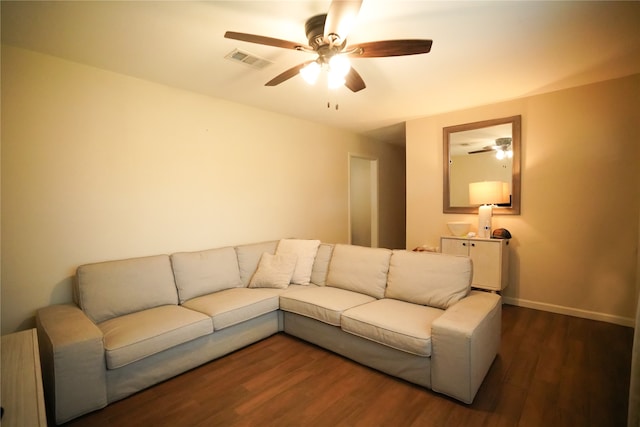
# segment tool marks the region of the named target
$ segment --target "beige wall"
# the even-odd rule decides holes
[[[469,220],[476,227],[477,216],[442,214],[442,127],[513,115],[522,115],[522,214],[518,216],[496,216],[493,220],[494,228],[504,227],[512,232],[510,285],[504,292],[507,302],[559,312],[631,325],[634,314],[638,264],[640,189],[640,75],[512,101],[410,121],[407,126],[407,247],[422,245],[439,246],[439,236],[447,234],[446,221]]]
[[[348,153],[353,153],[379,158],[381,183],[380,243],[384,246],[404,245],[404,150],[343,131],[143,81],[24,50],[2,46],[2,334],[32,326],[35,309],[49,304],[71,301],[71,277],[79,264],[111,259],[194,250],[286,237],[317,238],[327,242],[348,242]]]

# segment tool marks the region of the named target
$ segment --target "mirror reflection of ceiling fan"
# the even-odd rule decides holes
[[[500,159],[500,160],[506,157],[509,158],[513,158],[513,152],[511,147],[512,143],[512,138],[508,137],[503,137],[501,138],[497,138],[494,145],[486,146],[481,149],[468,152],[468,154],[476,154],[495,151],[496,153],[496,158]]]
[[[344,85],[352,91],[357,92],[367,87],[357,71],[350,65],[349,58],[370,58],[400,56],[428,53],[432,45],[432,40],[424,39],[409,39],[366,42],[353,45],[347,45],[347,37],[356,20],[362,1],[332,0],[328,13],[312,17],[306,21],[305,30],[309,45],[263,36],[229,31],[225,32],[225,38],[318,54],[317,58],[297,65],[283,72],[265,84],[267,86],[275,86],[299,74],[309,83],[313,84],[317,80],[322,69],[326,68],[328,72],[329,86],[333,88]]]

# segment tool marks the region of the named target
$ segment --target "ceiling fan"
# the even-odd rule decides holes
[[[476,154],[495,151],[497,159],[501,159],[507,157],[511,158],[513,156],[513,152],[511,148],[512,138],[508,137],[503,137],[495,139],[495,145],[485,146],[481,149],[467,152],[470,154]]]
[[[350,66],[348,58],[368,58],[401,56],[428,53],[432,45],[432,40],[424,39],[410,39],[378,41],[347,45],[347,36],[354,23],[363,1],[339,0],[332,0],[328,13],[314,16],[306,21],[305,30],[309,45],[270,37],[237,32],[227,31],[223,37],[231,39],[317,54],[317,58],[297,65],[283,72],[265,84],[265,86],[275,86],[299,74],[309,83],[315,82],[323,66],[329,68],[329,86],[336,87],[343,85],[355,93],[367,87],[362,78],[354,68]]]

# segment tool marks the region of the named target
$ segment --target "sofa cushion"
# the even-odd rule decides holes
[[[318,248],[318,250],[313,265],[311,276],[311,283],[321,286],[325,286],[328,272],[329,265],[333,250],[333,245],[331,244],[321,243]]]
[[[335,244],[330,262],[326,285],[369,295],[379,299],[384,297],[390,258],[392,251],[388,249],[363,247],[353,245]]]
[[[99,323],[115,317],[120,316],[158,306],[178,303],[178,296],[170,261],[168,255],[153,256],[112,261],[84,265],[77,268],[77,293],[79,305],[92,321]]]
[[[427,252],[411,252],[403,250],[394,250],[391,257],[387,288],[385,295],[387,297],[439,308],[445,309],[463,298],[469,293],[472,277],[472,264],[470,258]]]
[[[342,289],[330,287],[313,287],[311,288],[298,291],[285,293],[280,296],[280,307],[282,310],[309,317],[334,326],[340,326],[340,321],[341,315],[345,310],[376,300],[373,297],[366,295]]]
[[[265,252],[262,256],[256,271],[252,277],[249,284],[249,288],[286,288],[290,284],[298,258],[294,253],[280,253],[272,254]]]
[[[385,298],[355,307],[345,311],[342,315],[342,321],[341,326],[344,331],[396,349],[420,356],[430,357],[431,353],[431,323],[437,318],[441,316],[444,311],[439,309],[392,299]]]
[[[213,325],[210,317],[200,313],[175,305],[165,305],[113,318],[97,325],[104,333],[104,344],[106,360],[108,369],[115,369],[137,361],[167,349],[213,332]]]
[[[280,295],[288,294],[292,292],[314,288],[318,287],[319,286],[312,283],[311,283],[307,285],[303,285],[289,284],[290,285],[286,288],[280,289],[275,289],[278,293]]]
[[[279,241],[271,241],[266,242],[243,245],[235,247],[240,273],[241,280],[244,286],[248,286],[251,278],[257,269],[258,265],[263,253],[266,252],[274,254]]]
[[[294,254],[297,258],[297,262],[291,279],[291,283],[296,284],[309,284],[311,280],[311,275],[314,262],[320,243],[320,240],[288,239],[282,239],[278,244],[276,251],[276,254]]]
[[[195,252],[184,252],[172,254],[171,259],[180,301],[181,302],[200,296],[225,289],[242,286],[236,253],[234,247],[226,247]]]
[[[268,313],[277,310],[279,306],[279,289],[265,289],[236,288],[225,290],[193,299],[186,302],[182,306],[205,314],[213,319],[214,330],[219,330]]]

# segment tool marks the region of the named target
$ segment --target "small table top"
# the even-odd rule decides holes
[[[18,426],[47,426],[38,345],[36,329],[31,329],[2,336],[0,349],[1,357],[1,405],[4,410],[2,421],[3,427]]]

